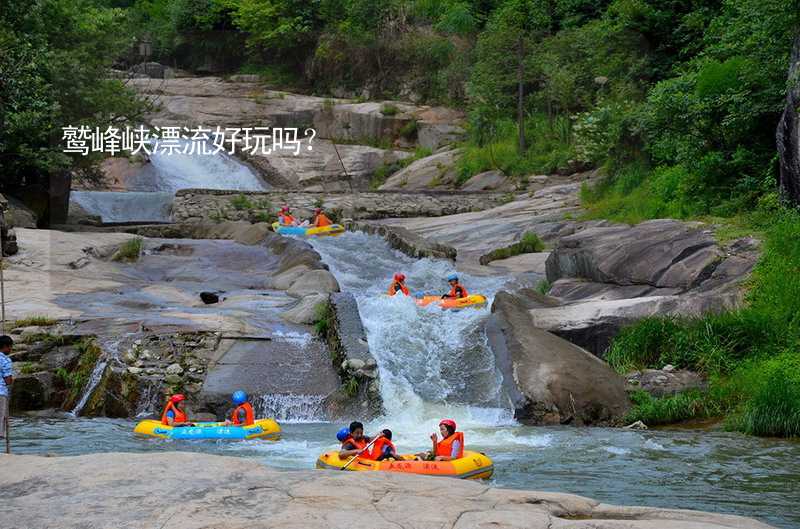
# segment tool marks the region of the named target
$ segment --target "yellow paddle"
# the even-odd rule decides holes
[[[355,460],[359,456],[364,452],[370,448],[378,439],[383,436],[376,436],[369,444],[362,449],[347,462],[340,470],[346,470]]]

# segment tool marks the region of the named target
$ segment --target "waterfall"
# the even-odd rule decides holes
[[[261,191],[269,189],[269,185],[247,166],[224,152],[201,155],[199,150],[183,153],[181,148],[169,154],[160,151],[155,143],[147,164],[124,182],[129,191],[119,192],[75,191],[71,192],[71,200],[89,214],[101,217],[103,223],[170,222],[173,197],[178,190],[191,188],[248,191]],[[205,144],[206,150],[213,152],[215,147]],[[188,141],[182,141],[181,146],[187,145]]]
[[[485,308],[456,311],[444,311],[436,307],[419,308],[411,298],[383,296],[394,272],[405,272],[411,292],[442,292],[449,289],[444,278],[455,269],[449,261],[428,259],[414,260],[390,248],[382,238],[361,233],[347,233],[335,239],[311,241],[345,290],[356,296],[371,351],[379,366],[382,398],[386,414],[383,420],[405,431],[429,430],[431,422],[450,415],[463,425],[488,426],[513,423],[513,408],[502,390],[502,377],[487,342],[484,327],[492,297],[505,283],[505,279],[472,277],[461,274],[463,283],[470,292],[486,294],[491,300]]]
[[[143,418],[157,414],[162,406],[163,396],[161,389],[161,384],[157,382],[146,380],[140,381],[141,392],[136,407],[136,418]]]
[[[326,420],[323,405],[324,396],[314,395],[270,394],[260,396],[253,401],[257,417],[270,417],[280,422],[288,423],[311,422],[322,422]]]
[[[71,415],[78,416],[85,406],[102,379],[105,370],[107,366],[107,361],[103,360],[97,362],[91,374],[88,382],[84,387],[84,392],[76,405],[71,412]]]

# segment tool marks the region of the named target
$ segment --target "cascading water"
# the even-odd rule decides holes
[[[282,423],[299,423],[322,422],[326,419],[323,404],[324,396],[318,395],[266,394],[254,399],[254,408],[258,417],[271,417]]]
[[[412,300],[403,296],[383,296],[394,272],[405,272],[411,292],[443,292],[449,289],[444,278],[455,269],[449,262],[429,259],[413,260],[392,249],[380,237],[359,233],[347,233],[339,237],[316,240],[312,242],[339,281],[343,289],[355,294],[368,337],[370,348],[379,365],[382,397],[386,414],[379,422],[389,424],[399,432],[401,439],[418,445],[434,428],[439,418],[452,416],[466,428],[481,430],[514,423],[512,406],[501,389],[502,380],[483,331],[483,324],[489,313],[489,308],[444,311],[436,307],[419,308]],[[504,279],[471,277],[461,274],[463,282],[468,290],[491,297],[505,283]]]
[[[99,216],[104,223],[153,222],[170,222],[174,194],[179,190],[192,188],[245,191],[262,191],[270,188],[250,168],[222,151],[215,154],[200,154],[200,148],[213,152],[217,149],[209,144],[195,143],[197,149],[184,153],[183,148],[189,142],[183,141],[178,148],[169,153],[161,151],[156,142],[146,165],[135,175],[129,178],[125,184],[128,191],[122,192],[88,191],[73,191],[70,199],[89,214]]]
[[[74,416],[79,416],[102,379],[103,374],[107,366],[107,362],[103,360],[97,362],[84,389],[84,392],[76,405],[71,412]]]

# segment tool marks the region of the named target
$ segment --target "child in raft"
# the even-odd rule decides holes
[[[185,397],[183,394],[175,394],[170,397],[162,413],[161,420],[162,424],[175,427],[194,426],[194,424],[189,421],[184,407]]]
[[[451,419],[443,419],[439,424],[439,431],[443,440],[439,441],[436,433],[431,434],[431,438],[433,445],[431,452],[424,452],[416,455],[416,460],[421,460],[448,461],[462,458],[464,449],[464,437],[463,432],[456,432],[456,423]]]
[[[316,208],[314,211],[314,216],[312,220],[313,226],[318,228],[321,227],[326,227],[332,225],[333,223],[330,218],[325,215],[321,208]]]
[[[339,456],[342,459],[358,456],[363,459],[367,459],[379,461],[390,459],[402,459],[398,456],[396,448],[391,441],[392,437],[392,433],[390,429],[385,429],[375,436],[375,442],[369,450],[364,450],[372,442],[371,438],[363,435],[363,424],[355,420],[348,428],[342,428],[337,434],[337,438],[342,444]]]
[[[442,299],[459,299],[468,297],[469,295],[467,291],[459,282],[459,278],[457,274],[453,273],[448,276],[447,280],[451,288],[449,293],[442,295]]]

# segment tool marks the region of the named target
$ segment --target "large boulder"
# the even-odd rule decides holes
[[[456,177],[455,164],[462,152],[460,149],[453,149],[422,158],[413,162],[405,168],[393,174],[379,189],[384,190],[393,189],[414,190],[426,189],[454,182]]]
[[[50,372],[43,372],[23,374],[16,377],[12,386],[10,405],[11,411],[18,411],[39,410],[50,406],[54,395],[53,376]]]
[[[300,298],[312,294],[339,292],[340,288],[338,282],[331,272],[327,270],[312,270],[305,273],[294,282],[287,292],[288,295]]]
[[[514,403],[518,420],[534,424],[607,424],[616,422],[629,407],[624,381],[606,363],[579,347],[553,334],[535,327],[531,318],[527,302],[518,297],[501,291],[495,298],[492,308],[493,317],[487,330],[489,340],[507,384],[506,389]]]
[[[779,185],[784,196],[795,204],[800,204],[800,35],[798,35],[793,50],[788,78],[788,88],[785,108],[776,132],[777,147],[780,159],[780,168]]]
[[[289,529],[383,529],[391,527],[473,529],[477,528],[576,529],[771,529],[767,525],[752,519],[729,515],[649,507],[621,507],[565,493],[507,490],[468,480],[439,480],[424,476],[387,472],[280,471],[246,458],[177,451],[142,453],[98,453],[74,457],[4,456],[0,487],[3,492],[3,508],[0,514],[0,527],[33,528],[58,527],[62,529],[93,528],[230,528],[277,527]],[[153,480],[155,468],[159,477]]]

